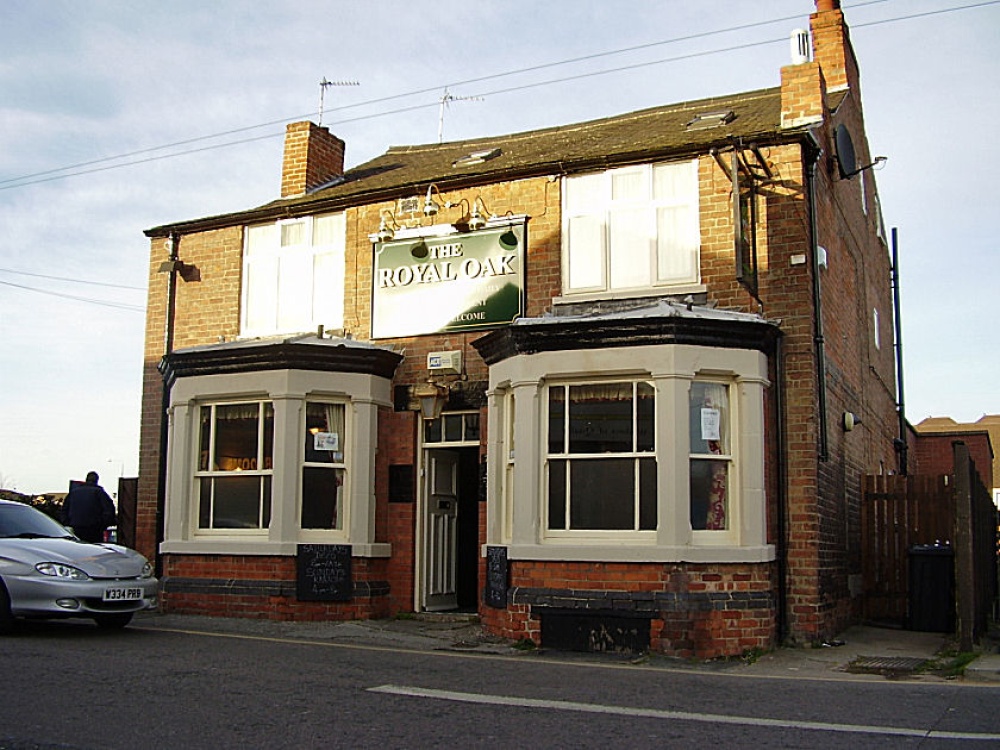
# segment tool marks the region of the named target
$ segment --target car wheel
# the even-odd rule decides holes
[[[0,581],[0,635],[9,633],[13,630],[14,620],[11,609],[10,596],[1,579]]]
[[[127,626],[132,621],[133,613],[130,612],[126,613],[119,613],[96,615],[94,619],[98,627],[104,629],[121,629]]]

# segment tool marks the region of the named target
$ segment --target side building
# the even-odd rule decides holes
[[[780,87],[671,105],[555,128],[452,143],[399,147],[346,171],[343,140],[309,121],[287,126],[280,199],[261,207],[152,228],[137,535],[139,549],[157,560],[168,611],[291,619],[386,617],[402,612],[476,610],[491,633],[571,648],[643,648],[704,659],[831,637],[859,613],[861,475],[898,469],[890,264],[864,127],[858,71],[839,1],[819,0],[800,58],[782,70]]]
[[[982,480],[990,491],[996,506],[1000,508],[1000,458],[995,452],[995,446],[1000,445],[1000,415],[982,415],[976,422],[960,423],[949,417],[928,417],[915,425],[917,457],[921,471],[936,474],[947,474],[952,472],[952,444],[958,441],[966,444]]]

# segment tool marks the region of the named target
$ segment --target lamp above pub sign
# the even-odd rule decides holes
[[[399,231],[391,240],[375,242],[372,305],[372,338],[378,339],[492,328],[508,324],[523,314],[525,216],[492,221],[478,231],[458,232],[450,225],[442,225],[405,236]]]

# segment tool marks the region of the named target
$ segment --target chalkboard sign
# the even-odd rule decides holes
[[[332,545],[306,544],[297,546],[297,599],[301,601],[347,601],[351,599],[353,587],[350,545]]]
[[[487,605],[497,608],[506,608],[506,604],[508,585],[508,568],[507,547],[500,547],[488,546],[486,552],[486,578],[484,598]]]

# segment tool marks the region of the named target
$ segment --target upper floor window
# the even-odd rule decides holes
[[[638,165],[568,177],[564,181],[563,273],[565,294],[593,294],[613,292],[646,292],[659,287],[697,283],[700,279],[699,257],[700,243],[697,159],[688,161]]]
[[[342,212],[318,216],[309,216],[262,225],[248,226],[246,230],[243,269],[241,335],[255,336],[312,331],[321,325],[328,329],[343,328],[345,222]]]

